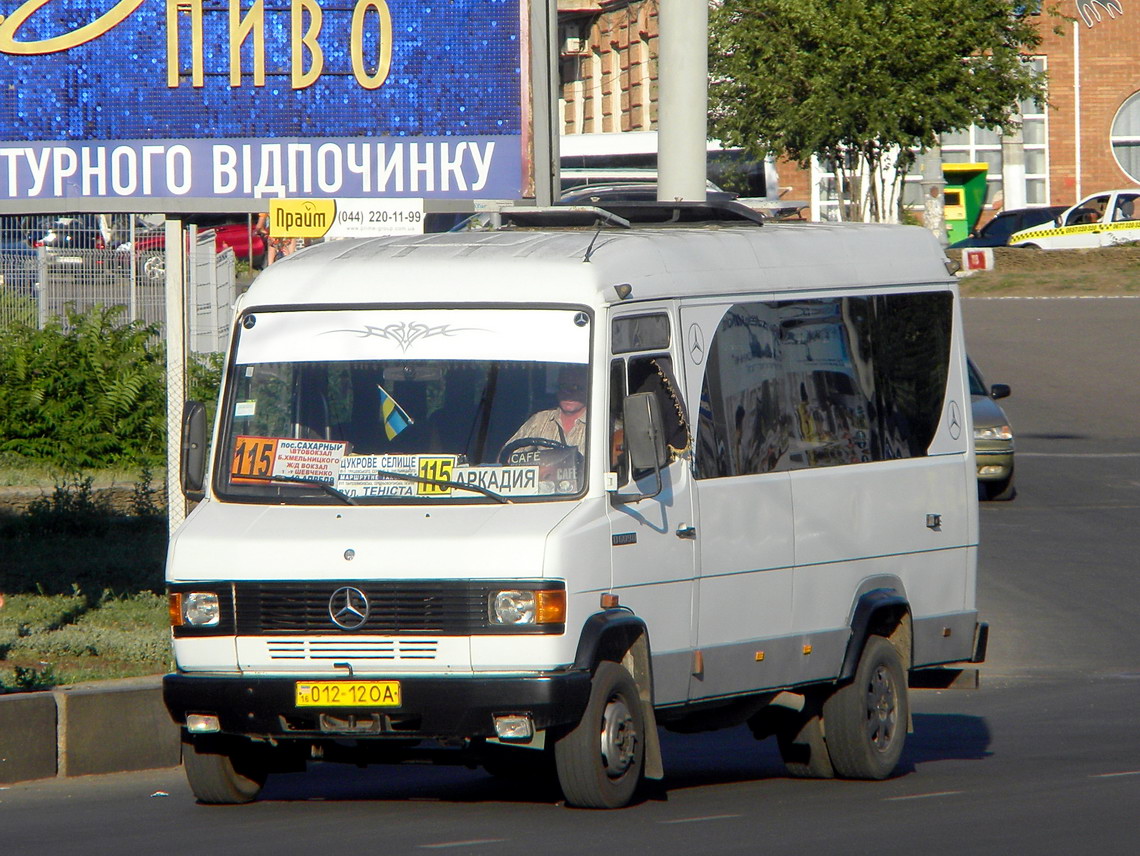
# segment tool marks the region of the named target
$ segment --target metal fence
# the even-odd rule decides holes
[[[165,243],[161,227],[139,217],[96,215],[56,216],[0,216],[0,328],[15,324],[34,324],[41,328],[54,319],[65,323],[68,311],[85,312],[98,305],[124,307],[123,320],[162,325],[165,321]],[[236,296],[236,255],[228,246],[218,253],[213,231],[199,231],[185,263],[189,349],[199,353],[225,350],[230,312]]]

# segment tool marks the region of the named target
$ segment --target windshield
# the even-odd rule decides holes
[[[242,317],[223,407],[222,441],[214,482],[219,496],[226,499],[301,504],[419,502],[515,502],[576,496],[585,489],[586,415],[591,318],[583,309],[498,309],[262,311]]]

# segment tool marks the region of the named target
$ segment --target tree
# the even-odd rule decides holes
[[[1041,42],[1035,17],[1025,15],[1026,0],[720,0],[710,10],[710,136],[758,155],[783,155],[807,168],[814,154],[835,166],[841,194],[860,204],[863,220],[890,222],[898,220],[900,183],[920,152],[936,144],[939,133],[975,126],[1014,128],[1020,100],[1045,100],[1045,79],[1026,62],[1027,53]],[[863,188],[852,187],[856,176],[864,180]]]

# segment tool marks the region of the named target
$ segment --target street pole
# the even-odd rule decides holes
[[[183,405],[186,392],[185,317],[186,304],[183,273],[184,241],[181,220],[168,219],[165,224],[166,277],[165,287],[167,394],[167,488],[168,530],[171,534],[186,518],[186,501],[182,491],[180,467]]]
[[[658,89],[658,200],[662,202],[685,201],[706,201],[707,149],[708,5],[704,0],[661,0],[659,16]]]

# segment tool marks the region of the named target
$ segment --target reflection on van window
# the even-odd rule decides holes
[[[738,304],[726,311],[710,346],[699,408],[695,462],[700,479],[924,456],[940,419],[949,361],[952,297],[947,293]]]

